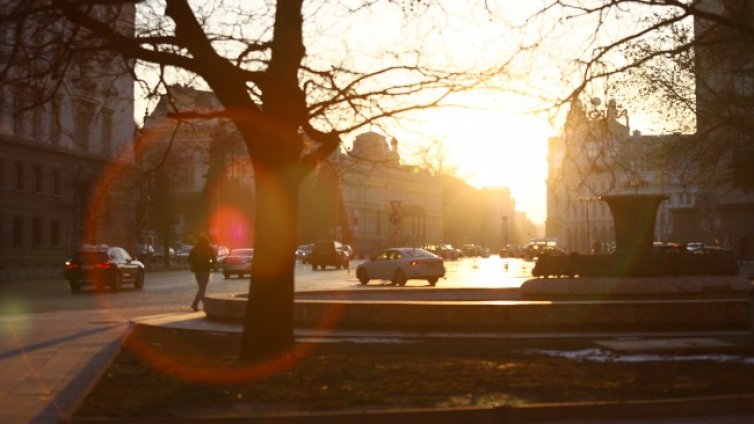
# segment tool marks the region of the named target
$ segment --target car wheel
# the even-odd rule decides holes
[[[392,281],[395,285],[400,286],[405,286],[407,280],[404,273],[401,269],[397,269],[399,270],[396,270],[393,278]]]
[[[143,289],[144,285],[144,275],[143,271],[139,271],[137,275],[137,277],[134,283],[134,287],[139,290]]]
[[[118,272],[116,272],[113,278],[112,284],[111,287],[113,291],[117,291],[121,289],[122,283],[122,275]]]
[[[429,279],[428,280],[428,281],[431,286],[435,286],[438,280],[438,278],[434,277]]]
[[[79,293],[81,289],[81,285],[77,280],[71,279],[69,282],[70,289],[72,293]]]
[[[369,279],[366,270],[363,268],[359,268],[357,271],[357,278],[362,285],[364,285],[368,283]]]
[[[230,278],[230,274],[226,272],[224,272],[224,277],[225,279],[229,279]]]
[[[312,264],[312,270],[315,271],[317,270],[317,265],[313,263]]]

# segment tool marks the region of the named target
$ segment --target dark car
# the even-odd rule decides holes
[[[312,270],[324,269],[328,266],[334,266],[336,269],[347,268],[351,258],[346,247],[338,241],[331,240],[329,241],[320,241],[313,244],[310,261],[312,265]]]
[[[228,280],[234,273],[240,278],[244,276],[244,274],[251,274],[252,264],[254,253],[254,248],[238,248],[231,250],[229,255],[225,257],[222,264],[224,277]]]
[[[221,245],[211,245],[215,253],[215,260],[212,264],[212,271],[218,271],[222,270],[223,262],[230,253],[230,249],[228,247]]]
[[[298,246],[296,250],[296,258],[301,261],[302,264],[306,264],[310,263],[311,255],[313,244],[304,244]]]
[[[112,247],[105,245],[85,246],[75,252],[65,264],[64,277],[68,280],[71,291],[75,293],[79,292],[82,286],[90,285],[100,288],[109,287],[113,290],[119,290],[123,284],[131,284],[137,289],[142,289],[144,285],[144,264],[130,256],[126,250],[120,247]]]

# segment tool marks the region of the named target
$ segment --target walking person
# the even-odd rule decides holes
[[[188,260],[196,281],[199,286],[191,307],[194,311],[198,311],[198,307],[200,300],[203,304],[206,290],[209,281],[212,264],[216,260],[214,251],[210,245],[208,239],[205,235],[201,235],[197,243],[190,252]]]

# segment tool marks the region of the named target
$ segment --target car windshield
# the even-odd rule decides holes
[[[231,251],[231,255],[234,256],[253,256],[254,252],[254,249],[234,249],[232,250]]]

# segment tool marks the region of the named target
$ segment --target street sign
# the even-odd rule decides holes
[[[393,213],[398,212],[398,211],[400,208],[402,202],[399,200],[391,200],[390,203],[391,209]]]

